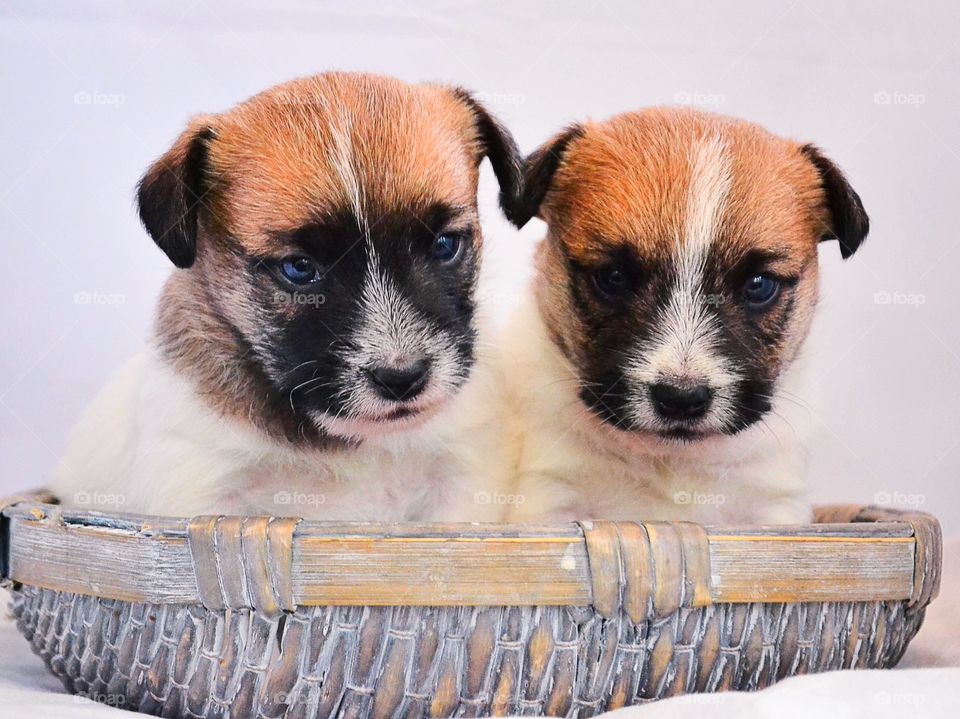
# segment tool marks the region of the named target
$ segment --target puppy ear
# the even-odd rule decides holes
[[[869,231],[869,220],[858,194],[853,189],[837,166],[820,152],[819,148],[811,144],[802,146],[801,151],[816,168],[820,176],[831,219],[831,227],[822,235],[821,240],[838,239],[843,260],[853,255],[863,242]]]
[[[482,147],[482,155],[489,159],[500,187],[500,205],[504,213],[511,222],[516,222],[515,217],[522,186],[522,156],[511,133],[494,117],[464,88],[456,87],[453,91],[454,96],[471,110]]]
[[[137,199],[140,218],[149,235],[178,268],[188,268],[194,263],[196,252],[198,211],[206,191],[207,146],[214,134],[208,118],[198,118],[180,135],[171,148],[150,167],[138,184]]]
[[[584,129],[580,124],[574,124],[565,129],[528,156],[524,162],[523,189],[519,206],[514,221],[517,227],[523,227],[533,216],[539,216],[539,210],[567,149],[572,142],[583,135]]]

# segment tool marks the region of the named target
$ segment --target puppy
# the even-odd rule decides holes
[[[532,303],[510,323],[503,370],[513,421],[516,507],[513,518],[648,520],[679,519],[708,522],[787,523],[810,521],[805,479],[806,449],[812,423],[809,405],[811,379],[801,353],[816,306],[818,281],[817,248],[820,240],[837,239],[844,259],[855,252],[868,234],[868,220],[860,200],[838,168],[815,147],[781,139],[748,122],[686,109],[651,109],[569,128],[532,154],[526,164],[524,202],[517,216],[519,225],[535,213],[547,223],[547,235],[538,248]]]
[[[482,245],[477,206],[478,165],[489,157],[501,188],[501,205],[510,209],[519,192],[521,158],[509,133],[463,90],[433,85],[416,86],[373,75],[332,73],[294,81],[266,91],[222,114],[197,118],[144,176],[138,188],[139,214],[149,234],[177,268],[163,289],[153,337],[147,348],[120,372],[83,417],[52,486],[64,502],[153,514],[260,513],[361,520],[497,519],[498,506],[474,501],[484,421],[471,410],[489,380],[478,357],[479,319],[474,295]]]

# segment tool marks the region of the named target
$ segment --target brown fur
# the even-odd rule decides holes
[[[772,379],[794,358],[809,328],[817,295],[817,245],[823,239],[840,239],[845,257],[853,253],[867,232],[868,223],[860,201],[836,167],[812,147],[777,137],[749,122],[688,109],[656,108],[578,125],[555,137],[527,159],[527,214],[537,214],[548,223],[548,236],[537,254],[537,300],[551,338],[585,378],[612,348],[625,348],[644,331],[671,290],[665,283],[686,235],[697,145],[719,138],[730,164],[730,183],[722,215],[716,222],[707,260],[707,271],[715,281],[728,300],[716,311],[757,373]],[[746,322],[737,306],[732,274],[745,257],[755,252],[771,254],[762,271],[795,280],[772,311]],[[633,258],[643,277],[628,309],[615,310],[598,299],[590,284],[590,274],[619,254]]]
[[[618,116],[604,123],[587,123],[582,136],[571,142],[540,210],[553,235],[565,244],[573,256],[587,264],[616,244],[631,243],[643,256],[666,259],[672,255],[685,225],[691,174],[690,147],[698,138],[720,135],[733,159],[733,182],[722,224],[727,234],[721,240],[732,245],[731,251],[742,248],[786,249],[800,265],[812,254],[829,217],[817,172],[802,153],[800,144],[773,136],[761,128],[745,121],[688,110],[661,108]]]
[[[214,125],[216,140],[210,151],[211,174],[229,190],[218,194],[214,212],[250,251],[267,253],[276,250],[265,230],[280,231],[296,228],[326,208],[350,205],[353,200],[337,165],[330,160],[345,152],[341,143],[348,138],[350,150],[349,162],[362,196],[361,203],[372,225],[383,211],[405,205],[414,211],[437,200],[454,201],[466,207],[475,206],[480,148],[471,111],[444,86],[413,86],[394,79],[352,74],[329,74],[294,81],[257,95],[219,118]]]
[[[284,399],[271,395],[265,375],[249,361],[242,337],[257,338],[262,314],[249,297],[247,271],[232,246],[255,258],[282,258],[288,251],[281,234],[346,208],[355,207],[370,226],[385,212],[405,209],[414,215],[437,201],[456,206],[475,224],[478,165],[488,148],[478,127],[480,108],[461,90],[434,85],[414,86],[394,79],[362,74],[330,73],[293,81],[270,89],[224,113],[194,118],[172,148],[151,167],[141,183],[141,214],[155,240],[171,255],[164,242],[196,229],[196,256],[173,261],[187,269],[172,276],[161,297],[157,327],[158,342],[177,370],[192,378],[205,398],[222,413],[248,421],[278,438],[324,444],[329,441],[311,424],[295,420],[284,405]],[[143,193],[153,190],[168,195],[184,194],[168,227],[143,212]],[[204,156],[203,181],[192,180],[187,169],[191,153]],[[498,177],[520,172],[518,159],[496,168]],[[483,238],[477,230],[473,242],[479,247]],[[507,151],[513,146],[506,135]]]

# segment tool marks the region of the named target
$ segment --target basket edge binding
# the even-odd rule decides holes
[[[912,529],[915,543],[913,590],[910,599],[910,605],[926,606],[931,601],[938,596],[942,577],[942,556],[943,546],[941,525],[933,515],[922,512],[896,510],[886,507],[871,505],[866,506],[852,505],[832,505],[818,509],[816,520],[830,522],[873,522],[896,521],[909,523]]]
[[[3,523],[4,581],[127,600],[196,603],[216,612],[228,608],[254,608],[270,616],[305,605],[592,605],[601,616],[612,617],[623,609],[634,622],[709,603],[901,599],[920,609],[936,596],[939,585],[941,541],[939,523],[927,514],[853,505],[821,508],[816,518],[825,524],[784,527],[715,528],[684,522],[591,522],[530,528],[500,525],[480,530],[474,525],[430,525],[414,525],[395,532],[385,525],[304,522],[287,518],[202,517],[184,520],[124,516],[114,522],[107,514],[67,512],[47,503],[50,494],[27,494],[0,501]],[[128,560],[116,576],[89,577],[89,552],[110,545]],[[50,556],[57,567],[79,564],[72,576],[56,576],[34,557]]]

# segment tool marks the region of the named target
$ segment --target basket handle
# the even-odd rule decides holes
[[[707,533],[701,525],[688,522],[651,522],[647,523],[596,521],[579,523],[586,541],[594,607],[601,616],[612,620],[623,610],[637,625],[650,618],[667,617],[681,607],[698,607],[711,605],[710,580],[710,553]]]
[[[188,539],[199,598],[204,607],[215,612],[230,609],[255,609],[269,616],[295,611],[292,571],[293,563],[293,535],[300,518],[214,516],[197,516],[188,523]]]

